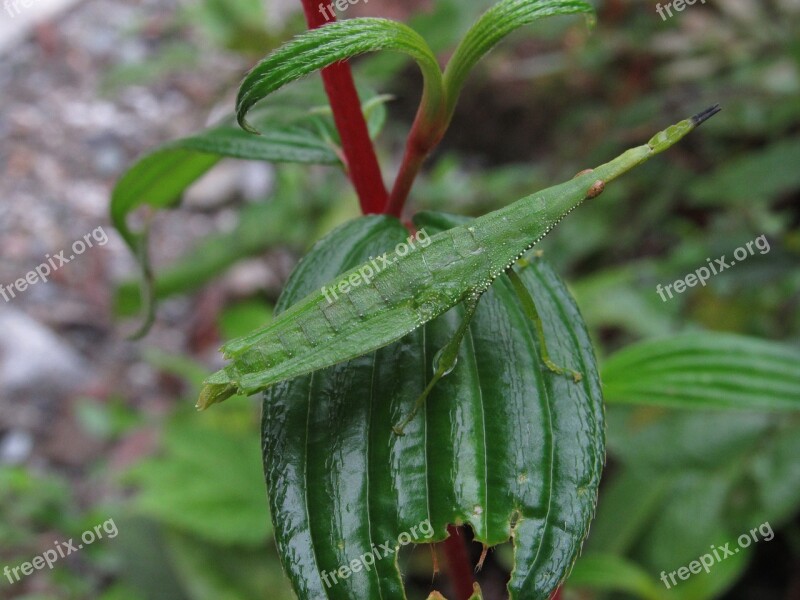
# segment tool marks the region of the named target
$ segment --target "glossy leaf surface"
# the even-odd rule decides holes
[[[543,261],[536,260],[520,274],[537,301],[553,359],[585,374],[582,383],[550,372],[541,364],[532,324],[527,320],[507,277],[500,277],[482,299],[461,350],[457,367],[435,387],[423,410],[399,438],[391,429],[405,416],[432,373],[433,357],[457,328],[463,307],[459,306],[393,344],[359,358],[279,384],[265,392],[263,431],[265,469],[276,536],[284,566],[300,598],[404,598],[402,579],[391,554],[374,565],[333,583],[331,573],[384,543],[396,549],[404,532],[420,543],[444,540],[448,523],[470,523],[478,540],[493,546],[514,537],[516,566],[509,587],[512,598],[545,599],[566,575],[575,558],[593,512],[604,455],[602,401],[593,352],[583,322],[564,285]],[[277,308],[280,312],[331,278],[407,238],[408,233],[394,217],[376,216],[350,222],[317,244],[292,275]],[[432,233],[463,223],[463,219],[441,215],[419,214],[416,225]]]

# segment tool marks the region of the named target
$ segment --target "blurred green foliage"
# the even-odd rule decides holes
[[[664,23],[649,2],[598,1],[599,21],[594,31],[554,21],[524,30],[490,57],[490,66],[469,81],[449,135],[412,193],[412,207],[477,215],[502,206],[524,194],[566,178],[688,113],[719,101],[725,110],[687,143],[609,187],[603,196],[571,215],[541,246],[574,291],[602,358],[631,343],[685,331],[718,330],[800,344],[800,145],[800,9],[790,0],[746,0],[693,6]],[[55,539],[66,539],[113,514],[121,536],[79,556],[80,564],[46,573],[45,591],[20,598],[217,599],[290,598],[271,539],[260,465],[256,408],[244,400],[228,402],[217,411],[199,416],[189,409],[193,392],[189,388],[159,431],[158,451],[115,481],[121,492],[114,504],[81,511],[65,479],[20,468],[0,468],[0,557],[10,566],[31,558]],[[565,597],[618,598],[716,599],[737,582],[758,553],[789,555],[785,562],[800,561],[797,526],[800,490],[798,417],[749,412],[729,413],[612,406],[608,410],[609,465],[593,530]],[[344,175],[327,169],[286,165],[277,169],[278,182],[269,198],[242,208],[237,230],[200,241],[184,260],[160,272],[157,287],[162,297],[192,291],[246,257],[285,247],[301,255],[315,239],[358,212]],[[259,55],[303,27],[298,13],[279,25],[266,18],[262,3],[208,1],[184,11],[175,26],[198,30],[221,48]],[[387,166],[396,156],[420,93],[416,73],[401,57],[382,55],[357,60],[358,83],[396,96],[379,150]],[[439,0],[409,19],[437,51],[446,52],[488,1]],[[777,532],[775,541],[760,544],[666,592],[657,578],[767,520]],[[763,234],[771,241],[770,254],[758,255],[665,303],[654,290]],[[119,400],[79,403],[78,416],[87,433],[109,441],[127,437],[154,422],[130,413]],[[191,38],[165,49],[162,58],[138,70],[118,71],[109,83],[149,82],[191,64],[193,54],[210,51],[201,40]],[[261,294],[222,311],[219,328],[227,338],[264,324],[276,298]],[[182,356],[150,356],[161,369],[196,385],[207,370]],[[118,293],[119,312],[129,315],[138,308],[136,286],[127,283]],[[786,571],[758,589],[765,595],[787,589]],[[380,15],[383,4],[372,2],[369,8]],[[307,84],[322,96],[317,78]]]

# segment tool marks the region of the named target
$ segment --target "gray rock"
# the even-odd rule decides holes
[[[80,385],[87,383],[91,376],[90,368],[84,359],[68,344],[48,328],[12,306],[1,306],[0,311],[0,395],[7,398],[10,396],[59,395],[74,389]]]
[[[30,455],[34,445],[32,435],[28,432],[20,429],[16,429],[9,432],[0,439],[0,464],[5,465],[17,465],[26,461]]]

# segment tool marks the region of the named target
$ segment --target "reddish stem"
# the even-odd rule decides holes
[[[416,117],[408,137],[404,156],[387,204],[384,212],[399,218],[414,182],[426,158],[442,139],[449,123],[449,119],[440,115],[433,117],[426,114],[421,107]]]
[[[448,571],[456,596],[456,600],[469,600],[473,593],[474,577],[470,559],[467,552],[467,548],[459,527],[448,525],[449,537],[442,543],[448,566]]]
[[[356,190],[363,214],[379,213],[383,211],[388,199],[388,194],[382,178],[380,167],[371,141],[348,61],[340,61],[329,66],[322,70],[322,76],[325,88],[332,110],[335,123],[340,136],[349,176]],[[309,29],[317,28],[329,22],[319,10],[318,5],[314,0],[301,0]]]

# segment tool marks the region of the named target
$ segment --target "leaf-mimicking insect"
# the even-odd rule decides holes
[[[464,322],[452,340],[437,354],[434,378],[419,400],[419,405],[435,382],[453,368],[461,338],[482,294],[500,274],[510,270],[517,260],[584,200],[597,197],[609,182],[675,144],[701,123],[718,112],[720,107],[716,105],[693,117],[679,122],[653,136],[647,144],[632,148],[605,164],[581,172],[571,180],[538,192],[462,226],[432,236],[427,247],[417,246],[379,272],[368,282],[329,302],[321,291],[314,292],[288,309],[263,328],[226,344],[221,351],[232,363],[206,379],[197,406],[202,409],[236,394],[252,394],[283,380],[297,377],[364,354],[393,342],[463,301],[467,307]],[[360,266],[339,276],[325,287],[334,288],[360,270]],[[551,369],[561,371],[560,367],[550,364]]]

